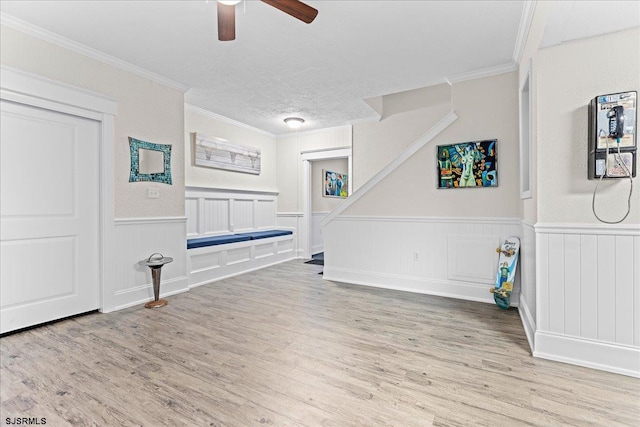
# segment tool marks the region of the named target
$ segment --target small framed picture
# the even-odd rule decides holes
[[[323,170],[323,191],[322,193],[323,197],[329,197],[348,198],[348,178],[347,174]]]

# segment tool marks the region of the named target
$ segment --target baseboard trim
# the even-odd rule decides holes
[[[138,305],[142,305],[149,301],[153,301],[153,285],[150,283],[115,293],[115,309],[110,311],[116,311]],[[177,294],[188,291],[189,289],[187,276],[183,276],[177,278],[161,281],[160,292],[160,297],[165,298]]]
[[[376,273],[338,268],[333,268],[325,266],[322,279],[326,280],[393,290],[439,296],[493,304],[494,301],[489,291],[490,285],[477,285],[444,280],[428,279],[418,277]],[[518,307],[519,301],[512,301],[511,307]]]
[[[521,294],[518,308],[523,327],[528,341],[531,352],[533,354],[535,347],[535,337],[536,325],[530,310],[526,301],[522,294]]]
[[[535,349],[532,355],[536,357],[581,366],[610,372],[633,377],[640,378],[640,348],[602,342],[582,338],[537,331],[535,335]]]

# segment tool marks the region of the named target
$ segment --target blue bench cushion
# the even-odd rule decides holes
[[[218,245],[239,242],[252,240],[249,236],[239,235],[222,235],[220,236],[214,236],[198,238],[190,239],[187,240],[187,249],[198,248],[202,247]]]
[[[246,236],[252,240],[281,236],[290,235],[294,233],[289,230],[267,230],[265,231],[260,231],[252,232],[237,234],[237,236]]]

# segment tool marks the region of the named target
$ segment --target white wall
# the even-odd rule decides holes
[[[455,122],[344,212],[349,215],[390,216],[518,217],[520,210],[519,194],[518,141],[518,101],[517,74],[513,72],[455,84],[452,88],[452,106],[458,117]],[[473,141],[497,138],[497,152],[498,188],[437,189],[437,172],[436,145]],[[383,128],[389,125],[383,122],[377,123],[364,123],[354,126],[354,175],[358,176],[362,159],[357,160],[356,154],[365,150],[380,157],[386,156],[387,137],[385,132],[376,132],[375,128]],[[404,122],[406,128],[412,128],[415,135],[420,130],[420,135],[426,131],[422,113],[436,111],[430,108],[396,114],[396,120]],[[393,158],[386,158],[375,163],[387,165]],[[440,120],[446,112],[436,119],[432,117],[428,122]],[[370,128],[366,133],[360,132],[361,128]]]
[[[520,209],[522,221],[522,229],[520,266],[522,281],[519,310],[525,331],[531,348],[535,349],[535,334],[537,327],[537,280],[536,237],[534,227],[537,219],[538,177],[537,165],[538,137],[538,115],[537,111],[538,97],[536,74],[538,48],[544,32],[550,12],[554,6],[552,2],[538,2],[533,5],[534,11],[526,40],[522,49],[522,54],[518,71],[518,89],[522,88],[526,78],[529,78],[530,115],[529,128],[530,184],[531,198],[522,199]]]
[[[352,134],[350,126],[339,127],[316,131],[294,133],[278,136],[276,153],[278,161],[277,180],[277,187],[279,191],[278,212],[301,212],[303,208],[303,177],[302,152],[344,147],[351,147]]]
[[[430,127],[442,119],[453,108],[458,118],[438,133],[434,131],[435,137],[367,191],[368,185],[360,186],[362,196],[356,196],[346,209],[325,226],[325,279],[487,302],[494,302],[490,290],[495,281],[497,258],[495,250],[507,236],[523,236],[519,215],[520,208],[518,164],[518,100],[517,73],[512,72],[456,84],[451,89],[451,106],[436,97],[436,106],[427,105],[433,100],[408,91],[391,98],[394,113],[376,123],[361,123],[354,126],[354,176],[360,170],[362,159],[356,160],[356,154],[365,151],[381,168],[392,162],[387,149],[390,121],[403,124],[404,129],[400,136],[431,134]],[[498,138],[498,188],[437,190],[436,145]],[[513,307],[519,304],[520,282],[518,274],[512,299]]]
[[[153,300],[152,281],[149,273],[137,263],[157,251],[175,259],[163,269],[163,280],[167,283],[161,287],[161,295],[184,291],[187,285],[184,206],[184,99],[183,92],[60,46],[55,39],[44,40],[3,25],[0,29],[1,46],[0,53],[1,64],[109,97],[117,102],[117,113],[114,126],[114,165],[112,173],[114,180],[114,199],[106,208],[113,208],[113,224],[105,224],[105,228],[113,231],[105,235],[101,244],[106,254],[114,252],[114,257],[102,269],[109,269],[109,281],[103,283],[103,310],[108,311]],[[173,145],[171,162],[173,185],[128,182],[130,169],[129,136],[150,142]],[[149,187],[159,188],[160,198],[148,199],[147,192]]]
[[[538,256],[538,293],[537,326],[534,355],[541,357],[605,370],[640,377],[640,227],[627,227],[560,225],[536,225]]]
[[[270,134],[194,107],[187,105],[185,109],[185,182],[186,186],[240,190],[268,191],[273,192],[277,191],[276,176],[277,161],[276,156],[276,137]],[[223,138],[240,145],[261,149],[261,173],[257,175],[199,166],[195,166],[194,142],[193,135],[197,132],[207,136]]]
[[[520,225],[517,218],[479,218],[338,216],[324,228],[325,244],[325,259],[324,278],[329,280],[493,303],[493,298],[489,290],[494,286],[498,259],[495,249],[506,237],[520,234]],[[519,301],[520,281],[516,279],[511,305],[517,306]]]
[[[449,85],[438,85],[433,87],[423,88],[380,97],[379,102],[381,113],[381,118],[379,122],[369,122],[357,123],[353,125],[353,184],[354,191],[359,188],[441,119],[452,110],[451,99],[452,101],[451,89]]]
[[[323,197],[324,179],[323,170],[327,170],[338,173],[344,174],[348,174],[348,161],[345,157],[341,159],[333,159],[313,161],[311,163],[312,183],[312,212],[327,212],[332,210],[344,200],[343,198],[329,197]]]
[[[599,223],[591,211],[592,195],[596,182],[587,180],[588,124],[588,103],[597,95],[627,91],[640,91],[640,29],[636,29],[567,43],[539,51],[535,68],[538,97],[537,109],[538,117],[538,221],[544,223]],[[611,220],[621,218],[626,211],[629,186],[629,180],[611,180],[600,185],[596,206],[601,217]],[[634,197],[631,213],[623,224],[640,224],[640,198]],[[611,62],[602,59],[603,53],[608,57],[623,58],[612,66]],[[640,188],[640,173],[634,180],[635,189]]]
[[[640,91],[640,29],[636,29],[570,42],[540,50],[533,54],[534,84],[537,89],[536,118],[537,134],[535,140],[537,162],[536,265],[537,290],[535,348],[535,356],[597,368],[640,377],[640,251],[640,198],[633,196],[631,215],[619,226],[598,223],[591,209],[592,196],[596,182],[587,180],[587,130],[588,104],[596,95],[633,90]],[[600,216],[610,219],[621,218],[626,211],[629,186],[628,179],[602,183],[596,205]],[[610,62],[601,60],[600,52],[606,52],[608,56],[624,58],[612,67]],[[538,2],[535,15],[547,12]],[[636,189],[640,186],[637,176],[633,181]]]
[[[31,36],[3,25],[0,29],[1,40],[0,63],[58,81],[99,93],[114,99],[118,104],[118,111],[115,120],[114,167],[114,214],[116,218],[184,216],[184,182],[183,109],[184,97],[181,91],[165,86],[43,40]],[[129,136],[150,142],[173,145],[171,162],[173,185],[140,182],[128,183],[130,168]],[[150,186],[160,189],[159,199],[147,199],[147,191]]]

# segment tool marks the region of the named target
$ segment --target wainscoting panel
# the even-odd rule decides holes
[[[105,307],[105,312],[116,310],[139,304],[143,304],[153,299],[153,289],[150,268],[140,265],[139,261],[146,259],[154,253],[160,253],[165,256],[173,258],[173,262],[165,265],[162,270],[161,277],[161,296],[166,296],[188,290],[188,285],[185,238],[187,219],[183,217],[178,218],[150,218],[118,219],[114,221],[115,229],[116,249],[115,266],[105,266],[109,268],[115,268],[116,274],[116,280],[113,292],[113,306]]]
[[[324,245],[323,232],[319,222],[330,212],[313,212],[311,219],[312,219],[311,226],[311,255],[316,254],[324,251]]]
[[[204,234],[210,235],[228,233],[229,231],[229,220],[230,200],[226,199],[206,199],[197,199],[197,202],[203,204],[203,210]],[[187,201],[191,201],[188,198]]]
[[[501,242],[500,237],[493,235],[481,235],[477,236],[461,235],[448,235],[448,255],[447,260],[448,270],[447,279],[452,280],[488,284],[493,286],[496,276],[497,264],[499,256],[495,249],[500,246]]]
[[[535,347],[536,315],[536,239],[534,225],[523,221],[521,225],[522,229],[521,236],[521,247],[519,265],[521,281],[520,299],[519,310],[524,329],[532,352]]]
[[[535,355],[640,377],[640,273],[640,227],[619,227],[551,225],[538,224],[535,228],[538,251],[538,266],[537,270],[538,286],[538,310]],[[577,354],[574,350],[577,341],[585,352]]]
[[[290,260],[294,258],[294,252],[293,247],[295,234],[262,239],[190,249],[187,252],[187,262],[189,274],[189,287],[195,287],[211,283],[224,278],[241,274]]]
[[[185,211],[187,218],[186,228],[187,230],[187,237],[197,236],[199,227],[199,220],[200,216],[198,211],[199,201],[198,199],[185,199]]]
[[[339,216],[328,223],[324,229],[325,260],[324,279],[479,301],[493,303],[493,298],[489,291],[492,286],[498,259],[495,249],[502,240],[510,236],[520,236],[521,228],[519,219],[505,218],[385,217]],[[517,272],[512,302],[513,307],[519,304],[520,282]]]
[[[228,234],[263,229],[273,229],[276,225],[277,193],[267,192],[247,191],[192,187],[186,187],[185,194],[185,206],[187,221],[188,238]]]
[[[233,207],[232,212],[232,231],[237,232],[252,230],[257,227],[254,226],[254,204],[253,200],[237,200],[233,199],[231,202]]]
[[[188,285],[192,287],[203,285],[225,278],[262,268],[292,259],[297,257],[297,246],[299,219],[296,215],[277,214],[277,192],[231,190],[196,187],[185,187],[185,203],[188,220],[187,227],[190,231],[188,238],[220,235],[278,228],[293,230],[292,235],[274,237],[241,242],[190,249],[186,251],[187,257]],[[183,235],[181,242],[186,247],[186,242]]]
[[[299,212],[277,212],[276,217],[276,228],[280,229],[284,228],[294,230],[294,239],[291,241],[279,242],[278,252],[292,250],[294,251],[294,258],[298,258],[302,256],[302,249],[299,248],[299,239],[301,223],[303,219],[303,213]]]

